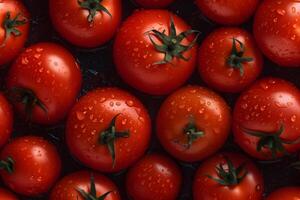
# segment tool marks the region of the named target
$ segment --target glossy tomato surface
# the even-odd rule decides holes
[[[298,187],[284,187],[286,188],[281,188],[277,190],[270,194],[271,195],[267,197],[267,200],[290,200],[299,199],[300,197],[300,188]]]
[[[0,146],[3,146],[8,140],[11,135],[13,127],[13,113],[11,105],[9,103],[6,98],[3,94],[0,94]]]

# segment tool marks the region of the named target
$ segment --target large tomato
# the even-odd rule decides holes
[[[168,158],[164,156],[156,154],[152,154],[146,156],[142,159],[134,166],[130,170],[127,175],[126,183],[127,193],[131,200],[176,200],[180,191],[180,189],[182,178],[180,170],[174,162]]]
[[[135,0],[138,4],[146,8],[161,8],[166,7],[171,4],[171,3],[175,1],[176,0]]]
[[[196,3],[205,16],[206,16],[210,19],[218,23],[226,25],[238,25],[243,23],[249,19],[254,13],[260,1],[261,0],[196,0]]]
[[[60,173],[61,166],[61,162],[58,153],[53,145],[41,138],[33,136],[25,136],[13,140],[11,143],[7,144],[1,152],[0,159],[1,157],[0,168],[0,174],[4,183],[12,190],[20,194],[27,196],[37,196],[42,194],[46,192],[50,189],[57,179]]]
[[[118,71],[120,75],[128,84],[137,89],[146,93],[157,95],[161,95],[169,93],[184,83],[189,77],[193,71],[196,63],[197,49],[196,40],[193,35],[194,31],[181,19],[177,16],[165,10],[143,10],[134,13],[124,22],[116,38],[114,48],[114,60]]]
[[[78,65],[72,55],[63,48],[55,44],[49,43],[39,43],[28,48],[20,55],[11,68],[7,76],[7,86],[16,108],[18,112],[25,116],[33,122],[43,124],[54,124],[64,119],[70,109],[75,101],[81,86],[81,72]]]
[[[10,105],[4,96],[0,93],[0,147],[4,145],[7,141],[9,138],[12,132],[13,126],[13,113],[12,109]]]
[[[225,92],[240,92],[257,78],[261,71],[263,63],[262,55],[256,47],[254,40],[250,34],[242,29],[236,28],[220,28],[209,35],[203,42],[200,47],[198,61],[200,74],[203,80],[210,86],[218,90]]]
[[[157,136],[164,148],[172,155],[178,159],[191,162],[200,160],[214,153],[223,146],[229,134],[231,121],[230,111],[225,101],[219,96],[210,90],[196,86],[189,86],[178,90],[166,99],[159,111],[156,122],[157,124],[156,128]]]
[[[257,82],[248,90],[241,95],[236,104],[234,109],[233,130],[236,143],[240,145],[242,149],[252,156],[263,160],[267,160],[277,158],[287,153],[292,153],[298,151],[300,148],[300,91],[289,82],[275,78],[266,78]]]
[[[255,200],[260,200],[262,199],[264,183],[262,175],[258,168],[248,159],[241,155],[233,153],[223,153],[216,155],[211,158],[203,163],[199,168],[196,175],[193,188],[194,200],[210,200],[214,199],[223,200],[244,200],[248,199]]]
[[[105,200],[121,200],[118,190],[114,183],[110,180],[104,176],[99,174],[86,171],[79,171],[66,176],[56,184],[51,193],[49,200],[90,200],[94,199]],[[88,195],[91,198],[87,198]]]
[[[66,131],[66,138],[68,146],[72,154],[80,161],[87,166],[96,170],[108,172],[116,172],[128,167],[136,161],[144,153],[148,146],[151,134],[151,123],[147,111],[138,99],[126,92],[116,88],[103,88],[94,90],[83,96],[71,111],[67,122]]]
[[[96,47],[101,45],[109,41],[114,35],[121,20],[121,0],[51,0],[49,1],[50,7],[50,14],[53,24],[55,28],[61,35],[64,38],[71,43],[78,46],[87,48]]]
[[[0,189],[0,199],[3,200],[18,200],[18,198],[13,194],[5,189],[1,188]]]
[[[29,14],[27,10],[20,0],[2,0],[0,3],[0,66],[9,62],[16,57],[23,47],[28,37],[29,29]]]
[[[300,187],[286,187],[277,190],[269,195],[266,199],[267,200],[295,200],[300,199]]]
[[[300,5],[300,1],[290,0],[264,0],[259,7],[255,17],[254,24],[254,34],[257,42],[259,46],[265,55],[274,62],[281,66],[294,67],[300,67],[300,34],[299,30],[300,24],[300,11],[299,9]]]

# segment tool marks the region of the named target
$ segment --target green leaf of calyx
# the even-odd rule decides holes
[[[186,145],[188,149],[192,146],[193,142],[194,142],[201,137],[205,136],[204,135],[204,132],[198,129],[194,121],[192,119],[186,126],[183,131],[187,138],[187,142],[188,141]]]
[[[112,19],[112,16],[108,9],[104,6],[101,4],[103,0],[79,0],[77,1],[79,5],[82,9],[85,9],[89,11],[89,15],[88,15],[87,19],[89,23],[92,23],[97,13],[98,12],[102,11],[103,12],[110,16]]]
[[[6,160],[0,160],[0,169],[2,169],[9,173],[10,174],[12,174],[14,170],[14,166],[15,162],[11,157],[7,157]]]

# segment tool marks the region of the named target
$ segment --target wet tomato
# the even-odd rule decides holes
[[[148,8],[163,8],[168,6],[176,0],[135,0],[137,3],[143,7]]]
[[[13,113],[12,109],[10,105],[4,96],[0,92],[0,147],[2,147],[8,140],[12,132],[13,126]]]
[[[18,200],[18,198],[13,194],[5,189],[1,188],[0,189],[0,199],[3,200]]]
[[[277,190],[269,195],[266,199],[267,200],[293,200],[300,199],[300,187],[286,187]]]

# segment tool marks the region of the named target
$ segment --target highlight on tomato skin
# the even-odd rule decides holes
[[[280,188],[272,192],[266,199],[267,200],[282,200],[299,199],[300,197],[300,187],[292,186],[288,187],[286,187]]]
[[[164,8],[168,6],[176,0],[135,0],[136,3],[141,6],[145,8]]]

